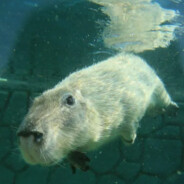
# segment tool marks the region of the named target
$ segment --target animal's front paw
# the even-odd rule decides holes
[[[78,168],[82,170],[83,171],[87,171],[89,168],[88,162],[91,160],[83,153],[76,151],[74,151],[70,153],[67,158],[71,166],[72,172],[74,173],[76,172],[76,168]]]

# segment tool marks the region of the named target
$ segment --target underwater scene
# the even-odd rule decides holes
[[[12,0],[0,0],[0,184],[156,184],[184,184],[184,0]]]

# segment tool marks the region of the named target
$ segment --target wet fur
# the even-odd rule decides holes
[[[32,164],[37,164],[50,165],[58,162],[74,151],[83,152],[93,150],[115,138],[120,136],[125,143],[133,143],[136,137],[136,133],[139,126],[139,122],[144,115],[155,115],[163,113],[172,107],[177,108],[177,106],[171,99],[162,82],[152,69],[148,66],[144,60],[139,57],[132,54],[122,53],[103,61],[78,71],[70,75],[65,79],[59,83],[53,88],[46,91],[40,96],[36,98],[25,119],[20,128],[21,129],[30,128],[44,133],[44,143],[40,147],[32,145],[32,147],[21,148],[25,160]],[[76,102],[74,106],[68,107],[63,102],[63,96],[69,93],[74,97]],[[31,162],[27,152],[37,159]]]

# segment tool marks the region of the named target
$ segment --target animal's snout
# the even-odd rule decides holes
[[[43,139],[43,133],[38,131],[31,131],[25,130],[21,130],[17,132],[17,136],[24,138],[29,138],[27,137],[33,136],[34,138],[34,142],[37,143],[41,143]]]

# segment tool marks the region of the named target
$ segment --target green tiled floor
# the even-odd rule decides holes
[[[18,150],[17,151],[16,132],[17,128],[24,116],[28,108],[30,97],[35,96],[35,94],[26,90],[15,90],[1,89],[0,92],[1,116],[0,129],[0,183],[13,184],[27,184],[31,183],[38,184],[53,184],[57,183],[72,184],[86,183],[93,184],[140,184],[144,183],[163,184],[182,184],[184,176],[184,162],[183,143],[184,121],[183,117],[184,111],[184,103],[180,102],[180,109],[176,117],[170,117],[144,118],[141,123],[137,138],[134,144],[130,146],[126,146],[119,140],[112,142],[96,151],[87,153],[91,160],[90,167],[92,168],[87,172],[78,171],[74,176],[66,162],[58,166],[49,167],[49,168],[38,166],[29,166],[24,163]]]

